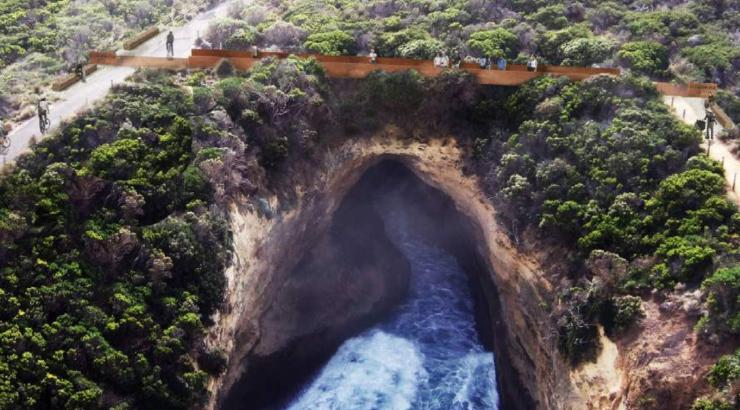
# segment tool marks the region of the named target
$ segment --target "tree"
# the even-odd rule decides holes
[[[716,270],[713,274],[706,278],[702,284],[702,288],[706,293],[707,305],[709,312],[707,319],[717,330],[729,332],[735,334],[740,334],[740,264],[735,266],[727,267]]]
[[[263,34],[263,44],[266,46],[275,46],[284,50],[292,50],[301,45],[306,35],[306,32],[293,24],[281,21],[277,21],[265,30]]]
[[[352,36],[340,30],[335,30],[328,32],[316,33],[309,35],[304,44],[304,47],[319,54],[330,55],[334,56],[351,54],[353,52],[352,48],[354,44],[354,40]]]
[[[623,44],[617,55],[626,65],[637,72],[648,75],[663,75],[664,71],[668,68],[668,49],[664,46],[654,41],[637,41]]]
[[[244,40],[247,44],[254,40],[253,33],[251,39],[248,33],[252,33],[252,28],[245,22],[227,17],[222,17],[210,23],[206,32],[203,38],[214,48],[226,48],[230,45],[232,46],[243,45]]]
[[[430,59],[443,48],[442,43],[434,39],[414,39],[402,45],[398,48],[398,52],[401,57],[423,59]]]
[[[468,45],[482,55],[493,57],[502,57],[513,58],[516,53],[516,47],[517,39],[516,35],[504,28],[497,28],[492,30],[476,32],[471,35],[468,41]]]
[[[548,63],[554,64],[558,64],[563,61],[562,48],[563,45],[578,38],[587,38],[593,36],[592,32],[586,24],[585,23],[575,24],[559,30],[545,32],[540,35],[537,41],[537,50],[545,58]]]
[[[611,53],[611,42],[601,37],[590,37],[586,38],[577,38],[566,43],[561,46],[561,53],[563,57],[562,65],[581,66],[590,66],[593,64],[603,62]]]

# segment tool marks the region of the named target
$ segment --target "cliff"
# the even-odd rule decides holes
[[[337,255],[338,242],[350,247],[352,240],[363,240],[357,232],[377,226],[373,221],[358,222],[354,231],[332,229],[334,219],[342,220],[341,203],[368,169],[386,159],[402,163],[422,181],[447,196],[467,222],[477,261],[478,303],[480,333],[494,349],[505,407],[516,408],[568,409],[639,408],[646,404],[646,392],[671,408],[689,407],[693,394],[703,388],[703,377],[711,361],[701,359],[693,337],[680,338],[680,331],[690,331],[690,327],[676,327],[662,321],[660,312],[649,305],[644,327],[615,344],[602,335],[602,349],[597,361],[572,370],[559,354],[550,315],[556,302],[557,287],[552,273],[558,270],[558,250],[543,248],[535,238],[515,245],[496,219],[496,209],[480,188],[477,178],[464,172],[466,161],[465,150],[455,145],[452,138],[425,143],[400,138],[395,128],[373,138],[346,141],[337,149],[325,152],[310,186],[301,186],[294,206],[282,208],[275,197],[269,199],[272,217],[244,202],[234,201],[230,211],[235,247],[233,263],[227,272],[227,308],[217,316],[206,343],[228,353],[228,369],[222,377],[211,381],[209,408],[228,407],[230,400],[248,408],[271,398],[249,393],[251,380],[258,384],[276,380],[289,383],[291,371],[275,370],[321,360],[346,337],[381,316],[404,292],[404,262],[395,257],[382,261],[369,257],[357,267],[343,265]],[[393,252],[390,245],[380,243],[367,253]],[[680,356],[673,357],[660,346],[669,347]],[[339,267],[333,271],[322,270],[333,263]],[[383,274],[390,270],[400,275]]]

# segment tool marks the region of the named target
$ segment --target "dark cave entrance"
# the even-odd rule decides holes
[[[407,215],[411,215],[409,227],[452,255],[465,272],[474,303],[475,326],[480,340],[487,351],[494,352],[499,409],[528,409],[534,406],[508,358],[506,335],[501,319],[498,293],[493,282],[492,275],[480,253],[482,234],[471,220],[456,209],[454,202],[444,193],[426,184],[399,160],[390,158],[382,160],[367,170],[345,197],[333,217],[329,231],[316,247],[330,249],[309,252],[290,274],[304,277],[331,269],[346,271],[356,275],[367,272],[378,277],[369,283],[382,282],[382,296],[373,301],[373,309],[347,323],[300,336],[279,352],[268,356],[246,358],[244,376],[221,398],[220,408],[228,410],[245,409],[282,409],[306,385],[329,360],[343,342],[387,318],[407,296],[410,274],[407,260],[390,240],[373,202],[380,196],[400,192]],[[327,298],[333,297],[347,282],[343,280],[326,281]],[[319,302],[315,295],[306,299],[305,303]]]

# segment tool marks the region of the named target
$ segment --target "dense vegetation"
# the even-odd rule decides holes
[[[198,346],[210,315],[220,306],[225,283],[223,272],[229,250],[229,233],[222,215],[207,204],[213,201],[213,189],[199,165],[210,156],[193,149],[194,128],[190,98],[165,76],[153,76],[120,86],[102,106],[70,123],[60,134],[39,144],[31,155],[20,158],[18,166],[0,180],[0,409],[40,408],[189,408],[205,399],[206,373],[193,367],[194,357],[204,363],[200,368],[218,372],[219,353],[204,350]]]
[[[42,0],[38,1],[0,0],[0,115],[20,108],[35,87],[47,86],[55,75],[69,71],[71,66],[89,50],[114,48],[122,39],[156,23],[173,24],[196,11],[199,4],[211,4],[207,1],[165,0],[144,1],[138,0]]]
[[[367,1],[287,0],[237,4],[231,8],[229,17],[218,20],[212,26],[205,40],[212,45],[232,48],[249,47],[253,44],[287,50],[305,50],[327,54],[367,53],[374,46],[381,55],[420,58],[430,58],[441,49],[464,56],[502,56],[523,63],[532,53],[547,64],[582,65],[600,64],[622,67],[636,73],[667,80],[717,82],[729,91],[726,103],[736,103],[740,81],[740,50],[736,34],[739,29],[740,4],[728,0],[669,3],[647,0],[584,1],[568,3],[551,0],[457,0],[442,2],[428,0],[402,1],[373,0]]]
[[[740,292],[740,213],[725,197],[721,165],[699,154],[700,134],[675,120],[646,78],[630,75],[618,78],[601,77],[580,83],[544,77],[517,89],[482,88],[468,75],[453,70],[431,80],[414,73],[375,73],[359,81],[329,81],[314,61],[291,58],[283,62],[267,59],[245,74],[236,74],[226,61],[217,68],[218,77],[194,73],[183,84],[163,75],[145,74],[118,89],[102,106],[65,127],[59,135],[43,142],[0,181],[0,302],[0,408],[112,407],[183,408],[204,400],[207,374],[222,371],[225,359],[201,346],[202,331],[221,303],[230,237],[219,209],[234,195],[250,195],[264,214],[272,213],[256,195],[271,191],[279,196],[282,210],[290,207],[298,184],[308,188],[322,147],[394,126],[420,139],[453,133],[470,152],[473,168],[500,209],[500,216],[515,241],[533,231],[542,241],[565,246],[569,271],[551,279],[562,292],[552,301],[553,325],[561,352],[574,363],[589,359],[598,350],[597,325],[616,338],[643,317],[642,302],[649,295],[667,298],[683,287],[703,290],[702,308],[697,317],[697,330],[707,342],[736,341],[740,331],[737,303]],[[637,4],[605,3],[564,7],[515,1],[503,4],[407,2],[326,3],[289,1],[277,7],[234,7],[231,19],[219,21],[206,35],[206,42],[241,47],[257,44],[338,54],[362,52],[375,45],[384,54],[427,57],[441,47],[521,59],[532,51],[551,63],[586,64],[618,59],[641,73],[657,76],[720,77],[726,85],[734,82],[732,66],[699,64],[700,51],[689,51],[689,37],[700,32],[719,56],[729,37],[711,37],[711,27],[691,17],[692,4],[670,11],[638,12]],[[696,406],[731,406],[735,355],[717,363],[710,380],[719,395]],[[686,58],[697,70],[687,72],[664,64]],[[706,7],[732,15],[735,6],[718,2]],[[629,40],[617,49],[613,32],[622,29]]]

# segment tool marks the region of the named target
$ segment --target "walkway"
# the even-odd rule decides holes
[[[90,59],[92,64],[143,68],[184,69],[201,69],[214,68],[222,59],[227,59],[239,70],[247,70],[261,59],[267,57],[286,58],[292,54],[281,52],[260,52],[256,58],[249,52],[230,50],[193,49],[189,58],[167,58],[143,55],[127,56],[112,52],[90,52]],[[413,69],[423,75],[432,77],[444,72],[444,69],[434,66],[432,61],[402,58],[378,58],[377,64],[371,64],[368,57],[348,56],[331,56],[316,54],[295,54],[299,57],[311,57],[321,64],[328,76],[340,78],[364,78],[374,71],[395,72]],[[600,74],[619,75],[620,70],[616,68],[601,68],[540,65],[537,72],[529,72],[524,65],[510,64],[505,71],[494,69],[481,69],[477,64],[467,63],[460,67],[477,77],[480,84],[514,86],[521,85],[534,78],[545,75],[563,76],[578,81]]]
[[[126,78],[135,72],[135,67],[100,67],[97,71],[88,76],[86,83],[77,83],[64,91],[57,94],[59,98],[51,104],[50,109],[51,128],[48,133],[53,132],[64,121],[72,118],[106,96],[112,85],[124,82]],[[211,19],[218,17],[225,16],[231,1],[227,1],[214,8],[197,15],[194,19],[182,26],[173,30],[176,39],[174,52],[176,57],[187,57],[199,33],[203,35]],[[39,140],[42,136],[39,131],[38,117],[33,117],[14,129],[9,136],[12,142],[7,155],[2,157],[0,165],[14,161],[18,156],[28,150],[32,139]],[[164,32],[141,45],[135,50],[118,52],[123,55],[139,55],[166,56],[165,39],[168,31]]]
[[[727,184],[728,195],[736,204],[740,205],[740,160],[730,152],[729,146],[717,138],[723,128],[718,122],[715,126],[715,137],[709,149],[709,156],[723,164]],[[694,126],[696,120],[703,119],[705,116],[704,98],[700,98],[663,96],[665,103],[672,107],[675,115],[689,125]],[[706,150],[707,144],[705,139],[702,147]],[[735,186],[734,191],[732,188],[733,180],[735,180]]]

